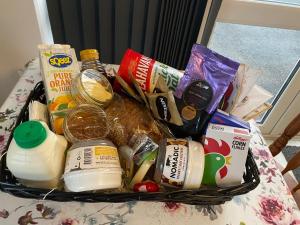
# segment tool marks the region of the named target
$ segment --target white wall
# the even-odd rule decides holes
[[[37,20],[34,5],[32,0],[0,0],[0,106],[2,104],[14,86],[19,77],[16,71],[24,67],[24,66],[28,61],[37,56],[38,53],[37,46],[41,41],[41,37]]]

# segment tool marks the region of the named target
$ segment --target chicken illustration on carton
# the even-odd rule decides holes
[[[250,138],[251,140],[251,135],[248,129],[246,129],[210,123],[207,129],[204,141],[205,161],[205,166],[204,175],[202,183],[207,185],[220,186],[228,186],[241,184],[242,179],[245,168],[245,165],[248,153]]]

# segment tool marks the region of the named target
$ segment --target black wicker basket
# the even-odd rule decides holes
[[[225,188],[215,187],[202,187],[198,190],[181,190],[161,192],[151,193],[122,192],[118,193],[100,192],[90,193],[92,192],[82,192],[78,193],[61,191],[55,190],[49,193],[50,190],[26,187],[20,184],[8,169],[6,165],[6,155],[4,155],[0,163],[1,168],[0,175],[0,187],[2,191],[6,192],[18,197],[41,199],[47,194],[47,199],[58,201],[70,201],[93,202],[121,202],[138,200],[143,201],[177,202],[188,204],[201,205],[218,205],[230,200],[235,196],[244,194],[256,188],[260,181],[258,169],[250,149],[247,159],[245,172],[243,176],[243,183],[239,185]],[[28,120],[28,106],[31,100],[37,100],[41,102],[45,102],[45,97],[43,83],[39,82],[31,92],[15,124],[16,127],[22,122]],[[12,138],[12,134],[11,132],[5,151],[7,150]]]

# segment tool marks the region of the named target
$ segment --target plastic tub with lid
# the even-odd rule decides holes
[[[121,187],[122,181],[122,171],[120,165],[118,153],[117,149],[111,141],[104,139],[102,140],[91,140],[82,142],[78,142],[74,144],[70,148],[67,153],[65,170],[64,174],[65,188],[68,191],[77,192],[97,190],[118,188]]]
[[[205,163],[204,149],[201,143],[187,139],[180,139],[168,138],[164,139],[161,145],[157,160],[154,178],[156,182],[168,187],[186,189],[199,189],[202,181]]]

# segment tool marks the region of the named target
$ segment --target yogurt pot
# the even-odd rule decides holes
[[[65,159],[65,151],[67,147],[67,142],[65,138],[52,132],[48,127],[46,123],[39,121],[28,121],[19,125],[14,131],[12,140],[7,153],[7,166],[12,173],[20,182],[26,186],[38,188],[58,188],[63,171]]]
[[[185,139],[178,139],[168,138],[163,141],[161,145],[157,160],[154,178],[156,182],[168,187],[178,188],[185,189],[196,189],[200,188],[203,176],[205,160],[204,159],[204,150],[202,144],[191,140]]]
[[[66,163],[64,175],[65,189],[68,191],[77,192],[97,190],[118,188],[121,187],[122,181],[122,171],[120,165],[118,153],[117,149],[111,141],[105,139],[101,140],[92,140],[80,142],[73,144],[67,153],[66,159]]]

